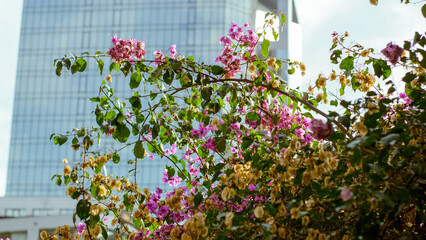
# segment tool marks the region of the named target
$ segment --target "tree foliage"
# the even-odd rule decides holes
[[[305,71],[305,65],[299,62],[273,58],[269,52],[269,41],[258,41],[263,33],[255,34],[247,24],[243,27],[232,25],[229,35],[220,39],[225,49],[217,59],[218,65],[208,65],[196,62],[192,56],[185,57],[172,46],[169,57],[156,50],[153,60],[145,60],[142,45],[135,40],[113,39],[114,55],[97,52],[93,57],[85,54],[55,60],[56,72],[59,77],[64,67],[72,73],[84,72],[88,64],[85,59],[94,59],[102,75],[105,59],[113,57],[108,71],[113,76],[120,73],[129,77],[129,87],[134,93],[126,99],[118,99],[110,85],[111,75],[100,85],[99,95],[89,99],[97,104],[94,112],[98,126],[91,129],[76,129],[66,134],[53,134],[51,138],[59,146],[71,139],[73,149],[81,152],[81,161],[67,164],[62,175],[55,175],[57,185],[67,186],[66,194],[76,200],[75,224],[80,220],[79,233],[85,239],[113,236],[130,239],[158,238],[163,239],[375,239],[420,239],[424,236],[425,150],[425,91],[426,69],[425,35],[417,33],[412,41],[405,41],[402,48],[392,43],[382,50],[384,56],[360,45],[347,45],[348,35],[334,33],[330,59],[339,68],[328,76],[320,75],[315,83],[306,92],[286,87],[279,73],[287,68],[290,75]],[[159,187],[154,193],[140,187],[145,183],[119,176],[104,176],[101,167],[127,163],[120,162],[121,151],[133,152],[134,158],[129,168],[137,172],[138,162],[152,158],[166,158],[171,163],[165,168],[163,181],[176,189],[165,193]],[[97,152],[92,144],[101,135],[113,138],[124,147],[114,152]],[[401,92],[390,78],[394,65],[402,67],[407,72],[402,80],[406,88]],[[269,13],[263,29],[267,28],[275,21],[285,22],[285,15]],[[340,81],[340,96],[332,96],[326,87],[330,81]],[[134,52],[120,53],[116,43],[121,41],[129,46],[136,46]],[[345,93],[349,88],[362,96],[355,100],[345,100]],[[320,109],[327,104],[334,110],[326,112]],[[259,56],[255,49],[259,45],[261,49]],[[108,224],[102,220],[109,216]]]

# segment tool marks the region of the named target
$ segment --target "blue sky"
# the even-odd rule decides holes
[[[331,45],[331,33],[335,31],[339,33],[348,32],[352,41],[368,47],[372,47],[378,52],[385,47],[387,43],[391,41],[402,46],[403,40],[412,39],[415,31],[424,33],[426,29],[426,20],[420,15],[420,8],[425,2],[407,5],[400,4],[400,0],[379,0],[379,6],[370,5],[369,0],[296,0],[297,9],[299,13],[299,20],[302,25],[303,33],[303,61],[307,67],[307,72],[302,85],[306,87],[308,83],[314,82],[318,72],[328,76],[334,66],[329,63],[329,49]],[[0,31],[3,35],[0,39],[0,66],[2,91],[0,97],[0,197],[5,193],[6,172],[11,125],[14,88],[19,39],[19,32],[22,8],[22,0],[0,0]],[[396,79],[400,78],[400,74],[403,69],[398,69],[392,76]]]

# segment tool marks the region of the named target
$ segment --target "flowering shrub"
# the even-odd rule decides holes
[[[333,71],[329,77],[320,75],[314,86],[310,86],[307,92],[289,89],[283,85],[278,73],[286,63],[289,67],[288,74],[294,74],[294,65],[306,72],[303,63],[269,57],[269,41],[258,42],[264,31],[258,35],[233,23],[227,37],[220,38],[225,50],[216,60],[220,65],[197,64],[191,56],[185,58],[173,45],[168,56],[159,51],[155,51],[153,60],[144,60],[133,52],[135,40],[113,40],[113,47],[107,55],[98,54],[94,57],[102,74],[103,64],[101,57],[111,57],[110,74],[116,71],[130,76],[129,85],[130,89],[138,89],[141,83],[149,85],[150,94],[142,97],[137,91],[125,101],[117,99],[107,81],[102,82],[99,96],[90,99],[97,104],[95,112],[98,127],[91,129],[76,129],[66,134],[52,134],[53,143],[62,145],[71,137],[73,150],[82,152],[80,161],[65,166],[63,175],[55,175],[58,185],[67,185],[66,194],[77,201],[75,219],[77,227],[77,238],[92,239],[113,234],[116,239],[298,239],[370,239],[421,238],[424,233],[425,150],[424,121],[426,67],[425,36],[417,33],[414,40],[404,42],[403,48],[390,43],[382,52],[385,58],[359,45],[346,45],[347,34],[333,34],[331,61],[338,65],[340,74]],[[110,136],[134,153],[135,161],[128,166],[137,170],[137,162],[143,159],[166,158],[171,162],[163,174],[164,183],[174,187],[174,191],[164,192],[159,185],[154,193],[140,187],[144,185],[123,177],[102,174],[101,170],[104,165],[121,164],[119,152],[96,152],[92,145],[98,133]],[[350,101],[328,96],[327,82],[339,79],[341,98],[349,88],[361,94],[361,98]],[[85,70],[86,56],[74,59],[63,58],[56,61],[58,76],[64,66],[73,73]],[[393,81],[388,79],[393,68],[388,63],[406,68],[405,91],[399,93]],[[270,26],[274,20],[284,23],[285,17],[280,14],[271,14],[273,20],[265,21],[265,28]],[[322,103],[335,108],[327,113],[319,109]],[[255,51],[258,44],[262,48],[260,57]],[[146,100],[151,102],[146,110],[142,106]],[[56,237],[60,232],[50,236],[42,235],[43,239]]]

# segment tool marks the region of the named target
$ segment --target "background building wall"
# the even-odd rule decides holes
[[[63,169],[61,158],[67,158],[71,161],[79,159],[79,155],[66,146],[54,146],[48,137],[53,133],[63,133],[75,127],[79,128],[96,126],[92,115],[88,115],[96,106],[87,99],[98,95],[98,87],[105,76],[100,76],[95,66],[89,63],[86,73],[73,75],[65,73],[59,78],[54,74],[53,59],[71,53],[78,54],[86,51],[93,53],[98,50],[107,51],[111,45],[110,37],[116,35],[121,38],[134,38],[146,42],[147,58],[151,57],[154,50],[160,49],[167,53],[170,44],[176,44],[178,53],[194,56],[198,60],[214,64],[214,59],[221,53],[222,47],[218,42],[219,36],[226,35],[231,23],[235,22],[241,25],[248,21],[253,23],[256,9],[261,7],[265,9],[264,2],[275,10],[283,1],[277,1],[227,0],[208,1],[204,0],[136,0],[105,0],[101,1],[87,0],[64,1],[46,0],[28,0],[24,2],[15,96],[6,191],[6,196],[54,196],[63,195],[64,189],[57,186],[51,181],[51,177]],[[150,188],[163,185],[161,179],[165,161],[158,159],[152,160],[146,159],[139,165],[142,173],[139,182]],[[124,176],[128,175],[128,168],[125,163],[133,157],[130,149],[122,157],[122,163],[118,165],[107,165],[108,173]],[[127,87],[128,81],[115,74],[111,85],[119,97],[128,93]],[[280,42],[274,46],[278,55],[287,58],[287,37],[280,37]],[[115,145],[110,137],[103,139],[103,149],[113,149]],[[106,62],[106,69],[110,65]]]

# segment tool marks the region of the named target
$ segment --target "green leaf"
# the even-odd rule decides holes
[[[341,84],[341,88],[340,88],[339,92],[341,96],[344,95],[344,91],[346,86],[345,84]]]
[[[221,67],[217,65],[213,65],[212,68],[212,73],[216,75],[220,75],[224,73],[224,69]]]
[[[275,28],[272,28],[272,33],[275,41],[279,40],[278,39],[279,34],[275,31]]]
[[[259,125],[260,123],[261,118],[259,114],[255,112],[249,112],[246,116],[246,117],[249,121],[251,123],[254,121],[256,121],[256,125]]]
[[[391,73],[391,70],[389,65],[387,65],[386,61],[380,60],[374,60],[373,62],[373,66],[375,73],[376,76],[379,77],[383,76],[383,79],[385,79],[389,77]]]
[[[142,78],[141,74],[140,72],[136,72],[132,74],[130,80],[129,85],[131,89],[135,89],[136,88],[140,85]]]
[[[332,63],[336,64],[338,63],[338,59],[342,57],[341,56],[342,51],[340,50],[337,50],[333,51],[333,52],[330,57],[330,59],[332,62]]]
[[[167,69],[163,75],[163,80],[166,84],[170,85],[172,82],[174,77],[174,73],[169,70],[168,72]]]
[[[82,72],[86,69],[87,65],[86,59],[85,61],[83,58],[80,58],[76,61],[79,65],[78,71],[81,72]]]
[[[264,58],[267,58],[269,54],[269,51],[270,41],[266,39],[264,39],[261,45],[261,53]]]
[[[191,62],[195,60],[196,59],[192,56],[188,56],[186,59],[186,60]]]
[[[107,120],[115,118],[116,114],[116,112],[114,111],[111,111],[107,112],[107,113],[104,118],[104,120]]]
[[[89,217],[89,213],[91,204],[88,200],[82,199],[77,204],[76,209],[78,217],[82,220],[87,219]]]
[[[74,63],[71,67],[71,73],[74,74],[80,69],[80,66],[78,62],[77,61],[75,62]]]
[[[210,87],[205,87],[207,88],[203,88],[201,91],[201,95],[204,100],[209,101],[210,101],[213,89]]]
[[[194,206],[197,210],[198,208],[198,207],[202,201],[203,199],[203,197],[201,193],[197,193],[194,198]]]
[[[118,72],[120,68],[120,66],[114,62],[110,64],[110,69],[109,70],[111,74],[112,70],[114,70],[114,69]]]
[[[67,141],[68,137],[63,135],[59,135],[61,136],[56,136],[53,141],[54,141],[54,144],[57,145],[62,145]]]
[[[353,65],[354,57],[350,56],[342,60],[342,61],[339,66],[340,69],[350,71],[355,67]]]
[[[61,76],[61,72],[63,67],[63,63],[62,62],[58,62],[56,65],[56,74],[58,77]]]
[[[66,186],[70,183],[71,179],[70,176],[64,176],[64,183]]]
[[[117,164],[118,163],[120,162],[120,155],[116,153],[114,153],[112,159],[113,163]]]
[[[281,25],[285,23],[286,21],[286,15],[285,14],[281,14],[281,16],[280,21]]]
[[[253,140],[247,137],[243,137],[242,148],[243,149],[248,149],[249,147],[253,142]]]
[[[421,9],[422,14],[424,17],[425,19],[426,17],[426,4],[424,4]]]
[[[127,140],[130,135],[130,131],[127,127],[126,125],[122,124],[118,124],[116,127],[116,131],[114,133],[113,137],[118,140],[118,141],[123,143],[127,141]]]
[[[69,70],[70,70],[71,65],[71,61],[67,58],[63,58],[63,60],[62,60],[64,64],[64,65],[68,71]]]
[[[103,71],[104,63],[101,59],[98,61],[98,67],[100,71],[100,75],[102,75]]]
[[[89,225],[91,228],[94,228],[100,220],[100,216],[98,215],[95,216],[91,215],[90,214]]]
[[[169,178],[173,177],[174,176],[176,171],[174,167],[168,166],[164,167],[166,168],[166,171]]]
[[[135,156],[135,157],[140,158],[142,159],[145,155],[145,149],[143,147],[142,141],[140,140],[138,141],[137,141],[134,147],[133,152]]]
[[[102,230],[102,235],[104,239],[108,239],[108,233],[104,226],[101,226]]]
[[[226,148],[226,139],[224,138],[215,138],[215,144],[218,151],[222,153],[225,152]]]

